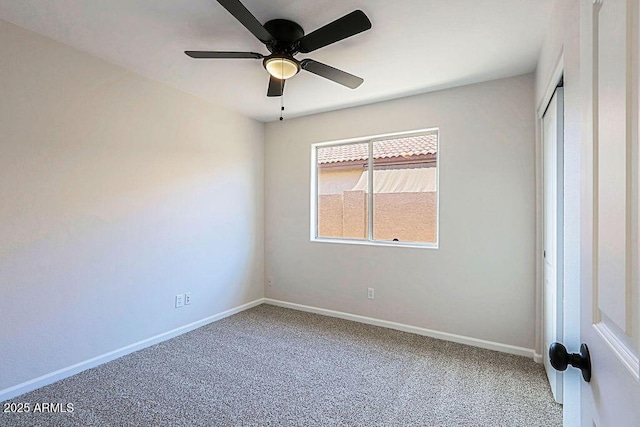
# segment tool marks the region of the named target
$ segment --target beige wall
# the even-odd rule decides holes
[[[534,260],[535,240],[534,77],[526,75],[290,120],[266,125],[265,167],[266,225],[266,273],[274,278],[275,285],[266,288],[266,295],[271,298],[381,319],[523,348],[533,353],[535,306]],[[440,144],[438,152],[440,220],[439,250],[310,242],[310,171],[311,144],[430,127],[439,127]],[[375,300],[367,300],[367,287],[375,288]]]
[[[264,125],[147,79],[0,20],[0,396],[12,387],[263,297],[264,288],[263,155]],[[192,291],[192,305],[175,310],[174,295]]]
[[[421,192],[419,193],[388,193],[374,194],[374,239],[383,240],[391,240],[395,238],[403,242],[420,242],[435,243],[437,236],[437,192]]]
[[[433,192],[423,192],[419,193],[380,193],[374,195],[374,240],[391,240],[395,238],[403,242],[420,242],[435,243],[437,238],[437,194]],[[341,238],[345,237],[361,239],[367,239],[368,235],[367,194],[363,191],[348,191],[340,195],[333,194],[327,195],[318,195],[318,237]]]
[[[367,201],[367,194],[363,191],[345,191],[343,194],[343,238],[361,239],[368,235],[368,220],[367,209],[365,209]]]
[[[361,167],[339,168],[322,168],[319,170],[318,181],[318,194],[340,194],[346,189],[352,189],[358,182],[363,172],[363,168]]]
[[[344,223],[344,212],[343,193],[339,194],[326,194],[318,196],[318,235],[322,237],[344,237],[343,227]]]

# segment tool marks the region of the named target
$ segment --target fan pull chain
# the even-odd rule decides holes
[[[284,101],[284,79],[281,79],[281,97],[280,95],[281,103],[281,108],[279,121],[283,121]],[[281,60],[281,77],[284,73],[283,69],[284,65],[284,60]]]

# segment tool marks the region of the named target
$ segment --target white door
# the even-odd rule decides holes
[[[543,138],[544,200],[544,287],[543,291],[544,333],[544,348],[548,349],[553,342],[562,341],[562,302],[559,298],[563,295],[562,284],[562,253],[563,183],[562,179],[563,173],[563,88],[559,87],[555,92],[542,119]],[[544,357],[544,364],[554,398],[558,403],[562,403],[563,385],[562,372],[554,369],[550,364],[549,357]]]
[[[640,369],[638,356],[640,347],[638,248],[638,204],[640,187],[638,153],[638,59],[640,52],[638,40],[638,24],[640,16],[640,0],[583,0],[581,4],[581,71],[583,80],[583,139],[581,211],[581,338],[589,347],[592,365],[591,383],[583,382],[581,390],[581,420],[583,426],[626,427],[640,426]]]

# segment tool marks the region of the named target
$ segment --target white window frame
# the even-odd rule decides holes
[[[346,139],[315,143],[311,145],[310,212],[310,238],[312,242],[395,247],[430,249],[438,249],[439,245],[440,223],[440,189],[440,132],[438,127],[409,131],[375,135]],[[368,195],[368,239],[343,239],[327,237],[321,237],[317,236],[318,206],[318,181],[317,148],[331,146],[369,142],[369,153],[372,153],[372,144],[377,141],[403,137],[420,136],[434,133],[438,135],[437,141],[436,186],[436,241],[423,243],[417,242],[394,242],[377,240],[373,240],[373,223],[375,212],[371,212],[373,204],[373,166],[374,160],[373,156],[368,155],[368,184],[369,188]]]

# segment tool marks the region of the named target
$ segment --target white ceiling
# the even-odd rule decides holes
[[[332,110],[467,84],[533,72],[549,21],[553,0],[243,0],[244,5],[263,23],[274,18],[290,19],[300,24],[308,33],[356,9],[364,10],[373,24],[371,30],[308,54],[298,54],[297,59],[308,57],[362,77],[366,80],[358,89],[352,90],[304,71],[287,81],[285,92],[285,118]],[[220,50],[268,52],[263,45],[215,0],[0,0],[0,18],[49,37],[179,89],[262,121],[278,120],[281,99],[266,97],[268,76],[260,60],[195,60],[184,55],[184,50]]]

